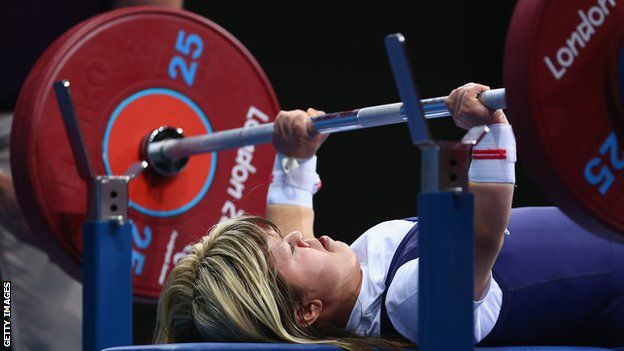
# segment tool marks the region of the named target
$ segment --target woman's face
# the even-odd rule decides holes
[[[293,288],[301,295],[302,299],[320,299],[325,300],[344,295],[344,290],[350,281],[360,274],[360,267],[357,257],[347,244],[332,239],[327,236],[323,236],[317,239],[303,239],[300,232],[293,232],[282,238],[274,233],[269,235],[270,246],[275,258],[278,271],[287,284]]]

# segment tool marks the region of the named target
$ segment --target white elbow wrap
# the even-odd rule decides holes
[[[307,159],[294,159],[278,153],[276,156],[272,173],[272,177],[267,196],[267,204],[292,205],[313,208],[313,196],[320,188],[322,183],[319,176],[316,171],[317,156]]]
[[[473,148],[472,155],[472,160],[469,171],[469,180],[473,182],[502,183],[515,183],[516,142],[511,125],[507,124],[493,124],[489,126],[490,132]]]

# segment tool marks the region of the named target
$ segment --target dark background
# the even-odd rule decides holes
[[[470,81],[481,82],[492,87],[502,87],[502,77],[505,36],[515,1],[499,0],[495,1],[458,1],[412,2],[409,9],[405,5],[376,2],[372,5],[349,8],[330,6],[288,6],[275,10],[239,7],[213,8],[208,1],[187,1],[187,8],[216,22],[237,37],[252,53],[266,72],[284,109],[313,107],[332,112],[399,101],[383,43],[385,34],[400,32],[406,36],[416,77],[422,98],[446,95],[455,87]],[[332,135],[319,151],[318,170],[324,186],[315,197],[316,232],[351,242],[365,230],[383,220],[412,216],[417,213],[416,198],[419,188],[419,151],[412,145],[406,125],[395,125]],[[518,184],[515,205],[545,204],[543,196],[523,170],[521,162],[518,167]],[[459,140],[464,131],[455,127],[450,119],[430,121],[435,139]]]
[[[351,7],[313,4],[307,5],[284,5],[279,8],[233,6],[217,7],[206,1],[187,1],[186,8],[212,20],[233,34],[250,50],[267,74],[284,109],[313,107],[333,112],[399,101],[383,44],[384,35],[401,31],[405,36],[410,50],[415,76],[422,98],[446,95],[454,88],[470,81],[481,82],[494,88],[502,86],[504,48],[507,29],[515,2],[510,0],[475,1],[439,0],[434,2],[415,1],[401,4],[375,1],[372,5]],[[318,170],[324,186],[315,197],[315,231],[350,243],[367,229],[384,220],[417,215],[416,197],[419,190],[419,152],[411,143],[406,125],[395,125],[331,135],[318,153]],[[520,157],[517,168],[517,185],[513,206],[550,204],[525,171]],[[145,342],[152,329],[154,317],[152,305],[138,304],[135,310],[137,319],[135,334],[136,342]],[[464,132],[453,125],[450,119],[430,121],[434,139],[459,140]]]

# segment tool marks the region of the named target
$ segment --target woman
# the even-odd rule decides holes
[[[216,226],[193,247],[192,253],[178,263],[172,272],[159,302],[156,342],[225,341],[252,342],[279,342],[332,344],[349,350],[368,349],[372,347],[384,347],[390,349],[399,349],[407,344],[370,338],[362,338],[325,322],[312,324],[310,307],[304,305],[305,294],[302,286],[289,286],[281,275],[274,257],[291,252],[291,246],[282,244],[279,229],[272,223],[259,217],[244,217],[239,219],[227,221]]]
[[[267,220],[256,217],[243,217],[216,225],[172,271],[159,302],[156,342],[221,341],[314,343],[331,344],[352,350],[374,347],[401,348],[407,344],[369,337],[398,335],[417,343],[417,325],[418,259],[401,244],[413,240],[418,227],[409,221],[389,221],[376,226],[360,237],[351,247],[325,236],[314,238],[312,227],[313,217],[312,196],[320,184],[315,168],[315,153],[326,137],[310,134],[306,124],[307,116],[319,113],[309,109],[306,115],[303,111],[283,112],[276,118],[273,142],[280,153],[277,158],[268,195]],[[474,196],[475,236],[475,261],[474,292],[475,340],[501,344],[555,342],[559,339],[532,335],[530,324],[524,325],[516,310],[531,310],[510,302],[531,300],[532,295],[520,294],[510,301],[510,296],[520,290],[505,274],[492,270],[502,246],[510,214],[514,180],[515,143],[503,111],[490,111],[478,102],[477,95],[488,87],[471,83],[453,91],[446,102],[457,126],[467,128],[482,124],[491,125],[492,132],[476,148],[484,151],[475,155],[488,154],[493,150],[506,157],[473,157],[470,172],[470,189]],[[543,282],[538,274],[530,276],[537,291],[568,281],[595,284],[579,278],[586,277],[583,272],[563,272]],[[613,252],[614,248],[592,237],[580,248],[600,255]],[[568,311],[555,316],[565,334],[569,332],[565,319],[570,319]],[[609,301],[618,307],[624,292],[619,285],[617,294],[610,294]],[[507,259],[508,273],[520,266],[517,261]],[[527,321],[547,315],[547,311],[535,317],[528,311]],[[522,252],[520,259],[532,256],[530,248]],[[620,342],[608,334],[605,342]],[[553,304],[551,300],[540,301],[547,308]],[[563,250],[559,255],[566,258],[571,251]],[[624,321],[611,327],[615,332]],[[609,275],[608,285],[615,285]]]

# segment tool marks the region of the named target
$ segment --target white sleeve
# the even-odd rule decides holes
[[[397,331],[414,343],[418,343],[418,259],[414,259],[406,263],[398,269],[396,274],[388,290],[386,298],[386,307],[388,315]],[[474,314],[474,328],[475,342],[482,340],[493,328],[499,315],[502,302],[502,291],[494,279],[491,279],[490,287],[482,300],[473,302]]]
[[[474,328],[475,342],[478,342],[484,339],[493,329],[500,314],[502,306],[502,290],[496,281],[492,276],[489,286],[482,299],[473,303],[474,309]]]

